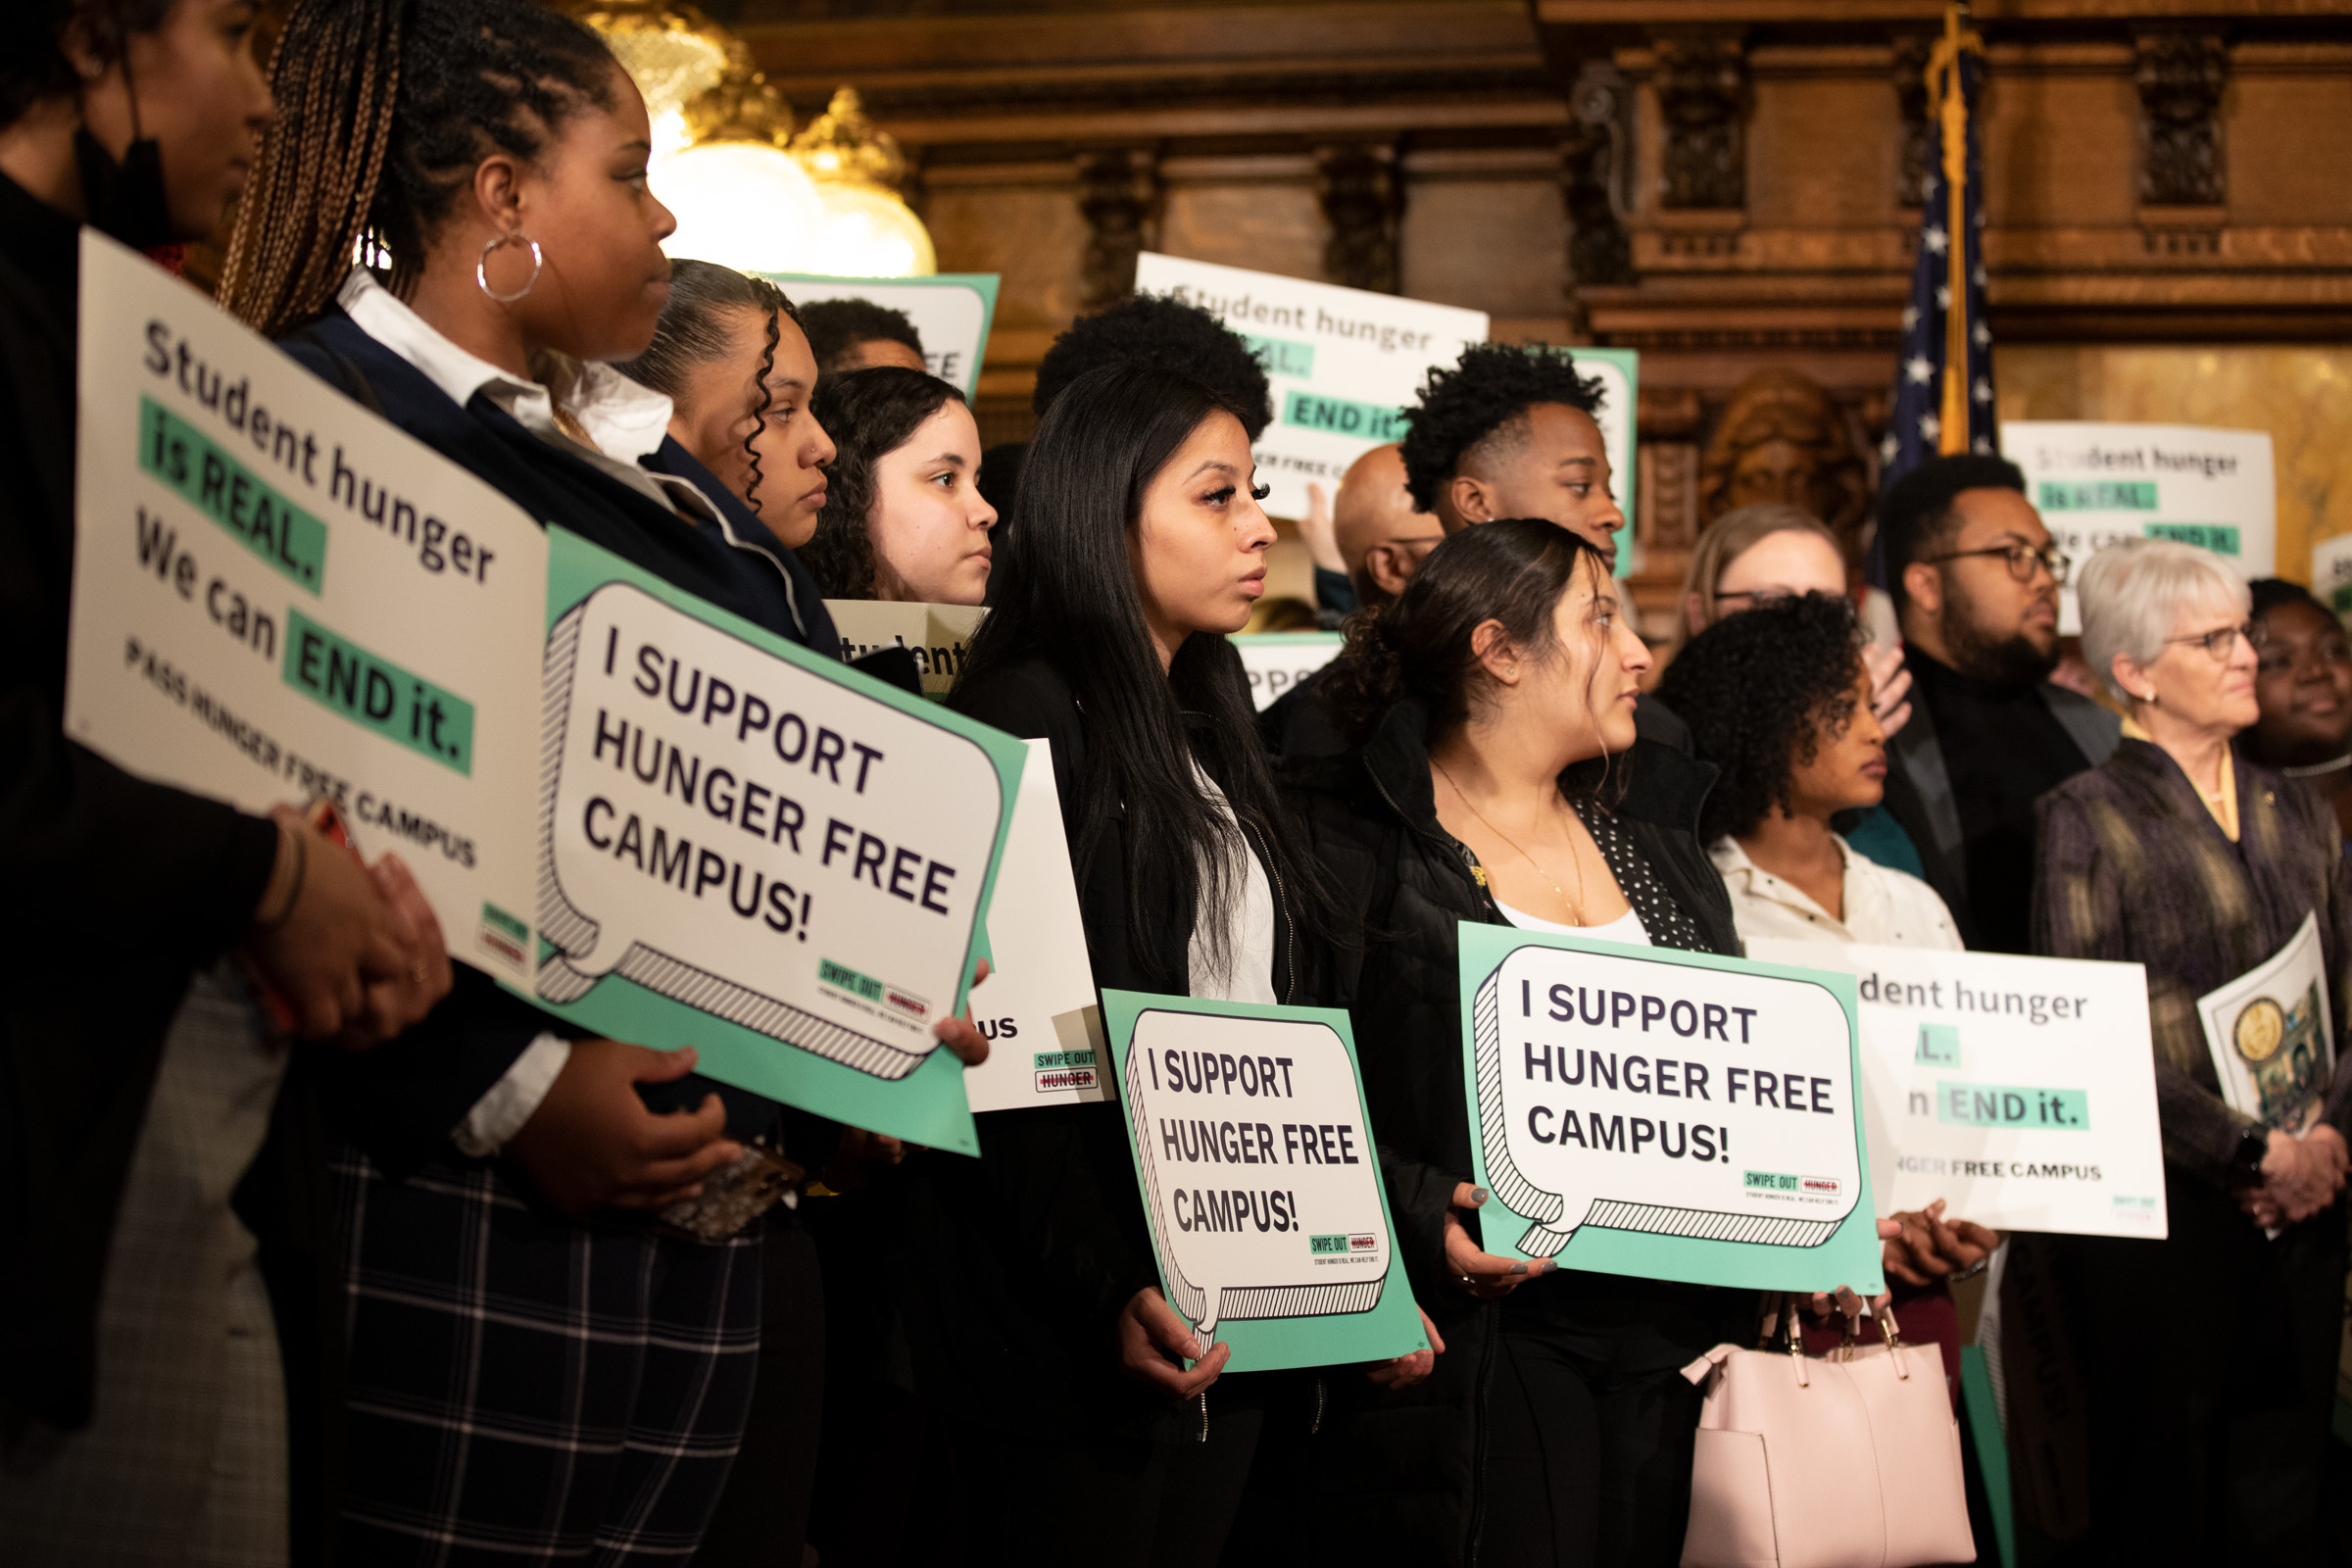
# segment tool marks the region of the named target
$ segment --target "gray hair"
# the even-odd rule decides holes
[[[2114,679],[2113,662],[2119,653],[2144,668],[2163,654],[2167,640],[2176,634],[2181,612],[2197,605],[2227,600],[2243,616],[2250,609],[2250,591],[2245,580],[2221,558],[2203,549],[2171,540],[2130,539],[2100,548],[2076,576],[2085,662],[2120,702],[2136,700]]]

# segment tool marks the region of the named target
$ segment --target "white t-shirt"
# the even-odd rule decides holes
[[[1961,951],[1964,947],[1945,904],[1929,884],[1900,870],[1879,864],[1851,849],[1842,838],[1834,836],[1845,863],[1842,890],[1843,919],[1832,916],[1818,902],[1792,884],[1756,865],[1736,839],[1726,836],[1710,846],[1710,855],[1729,891],[1739,936],[1743,944],[1760,937]]]
[[[1237,818],[1216,783],[1195,762],[1195,776],[1231,827],[1231,848],[1238,860],[1240,899],[1219,907],[1211,902],[1212,880],[1208,866],[1201,867],[1200,899],[1188,951],[1189,994],[1199,999],[1274,1004],[1279,1001],[1271,980],[1277,925],[1271,885],[1255,854],[1249,850]],[[1220,923],[1224,926],[1226,962],[1222,968],[1215,963],[1210,934]],[[1228,876],[1227,887],[1232,888],[1238,879]]]
[[[1635,945],[1652,945],[1637,911],[1630,906],[1623,916],[1598,926],[1576,926],[1543,919],[1497,901],[1496,906],[1509,922],[1519,928],[1560,934],[1572,934]]]

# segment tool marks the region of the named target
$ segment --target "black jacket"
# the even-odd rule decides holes
[[[909,1162],[907,1180],[892,1184],[896,1225],[953,1255],[961,1280],[952,1303],[930,1298],[908,1302],[908,1326],[927,1392],[954,1403],[985,1398],[996,1420],[1067,1442],[1105,1432],[1140,1439],[1162,1429],[1172,1416],[1162,1400],[1119,1372],[1111,1335],[1118,1313],[1135,1292],[1160,1284],[1118,1102],[989,1113],[982,1123],[979,1160],[928,1152]],[[1067,680],[1043,659],[1031,659],[957,688],[951,706],[1010,734],[1051,743],[1064,820],[1073,834],[1081,830],[1080,789],[1087,762],[1086,722]],[[1176,921],[1157,952],[1140,953],[1130,939],[1124,839],[1098,847],[1072,842],[1072,861],[1089,865],[1078,899],[1098,988],[1181,993],[1187,973],[1190,919]],[[1313,982],[1291,909],[1277,883],[1276,995],[1286,1003],[1311,1000]],[[1001,1397],[1004,1375],[1017,1367],[1021,1387],[1012,1397]]]
[[[544,524],[553,521],[676,585],[799,644],[829,650],[839,645],[815,585],[787,549],[741,549],[716,525],[690,523],[669,508],[539,438],[483,396],[462,408],[415,367],[337,311],[296,333],[282,347],[305,367],[505,495]],[[325,1074],[335,1123],[381,1167],[397,1176],[447,1151],[447,1135],[539,1033],[578,1034],[463,963],[453,993],[423,1023],[384,1049],[329,1062]],[[656,1109],[689,1107],[713,1091],[725,1100],[730,1133],[747,1138],[769,1130],[778,1115],[772,1101],[692,1074],[671,1084],[640,1090]],[[647,466],[690,480],[728,516],[729,528],[753,542],[773,537],[685,450],[667,438]]]
[[[1477,1527],[1488,1390],[1500,1312],[1453,1288],[1444,1262],[1444,1223],[1455,1185],[1474,1180],[1460,1054],[1458,922],[1506,923],[1477,873],[1475,857],[1438,823],[1426,743],[1427,710],[1411,699],[1393,707],[1363,747],[1346,756],[1285,760],[1284,785],[1336,896],[1366,922],[1362,949],[1341,967],[1338,986],[1349,1009],[1397,1238],[1417,1298],[1448,1345],[1431,1379],[1415,1388],[1385,1394],[1344,1379],[1353,1456],[1344,1486],[1395,1551],[1381,1560],[1450,1565],[1471,1558]],[[1698,811],[1716,769],[1690,755],[1684,726],[1660,710],[1626,758],[1605,797],[1649,869],[1692,921],[1706,950],[1736,956],[1740,950],[1728,893],[1696,835]],[[1525,1289],[1549,1289],[1586,1276],[1565,1275]]]
[[[67,1431],[89,1421],[95,1374],[95,1313],[116,1212],[169,1026],[194,970],[241,938],[273,866],[276,826],[213,800],[138,779],[65,737],[62,720],[74,540],[74,490],[78,224],[0,175],[0,1335],[12,1349],[0,1371],[0,1403]]]

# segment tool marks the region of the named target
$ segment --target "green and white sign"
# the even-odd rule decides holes
[[[1612,491],[1628,523],[1618,536],[1617,576],[1627,576],[1639,565],[1636,533],[1638,474],[1637,434],[1639,350],[1579,346],[1570,351],[1579,372],[1600,380],[1603,400],[1595,416],[1610,466]]]
[[[1256,445],[1257,478],[1271,490],[1264,507],[1271,515],[1296,518],[1307,515],[1309,481],[1332,491],[1348,466],[1368,449],[1401,439],[1403,409],[1414,402],[1431,368],[1453,366],[1466,345],[1487,340],[1490,322],[1485,313],[1149,252],[1137,260],[1137,292],[1162,294],[1206,310],[1251,345],[1268,370],[1275,417]]]
[[[546,1009],[601,1033],[662,1049],[693,1045],[710,1074],[856,1125],[976,1153],[960,1066],[930,1032],[962,1003],[1026,749],[1019,742],[787,643],[526,514],[448,461],[342,396],[144,258],[83,231],[74,598],[66,721],[69,733],[135,772],[258,810],[325,794],[343,809],[365,854],[400,850],[435,909],[452,953]]]
[[[542,1006],[624,1039],[694,1044],[711,1074],[854,1124],[970,1153],[978,1152],[957,1059],[937,1048],[932,1025],[960,1011],[1027,749],[1018,741],[780,638],[679,590],[561,529],[550,529],[540,925],[545,952],[532,988]],[[927,1078],[926,1093],[900,1093],[898,1085]]]
[[[1477,1178],[1493,1195],[1480,1216],[1486,1250],[1502,1256],[1555,1259],[1561,1267],[1734,1287],[1793,1291],[1884,1289],[1857,1085],[1855,987],[1849,975],[1467,922],[1459,925],[1465,1079]]]
[[[936,274],[901,279],[768,272],[760,274],[777,282],[797,305],[846,298],[858,298],[906,315],[921,340],[929,372],[956,385],[967,399],[974,398],[1001,283],[1000,274]]]
[[[1891,947],[1758,939],[1747,946],[1753,958],[1851,974],[1860,1007],[1865,1122],[1873,1184],[1883,1213],[1920,1209],[1942,1198],[1948,1213],[1999,1229],[2161,1239],[2167,1233],[2164,1177],[2144,972],[2140,965]]]
[[[2276,568],[2276,497],[2272,441],[2267,432],[2168,425],[2050,421],[2008,421],[2000,426],[2001,451],[2025,472],[2029,495],[2059,549],[2079,565],[2103,545],[2131,538],[2164,538],[2196,545],[2220,555],[2248,579],[2271,575]],[[2073,591],[2061,594],[2060,631],[2078,636],[2081,616]]]
[[[1229,1344],[1233,1372],[1387,1360],[1427,1348],[1395,1240],[1347,1013],[1338,1010],[1216,1002],[1108,990],[1102,994],[1105,1024],[1128,1115],[1128,1130],[1167,1299],[1203,1340]]]

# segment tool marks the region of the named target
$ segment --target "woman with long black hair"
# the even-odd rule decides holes
[[[1348,647],[1324,683],[1355,745],[1343,757],[1295,763],[1288,780],[1328,881],[1367,931],[1346,986],[1399,1242],[1417,1297],[1449,1347],[1425,1386],[1360,1394],[1347,1415],[1342,1461],[1322,1468],[1348,1496],[1330,1516],[1347,1519],[1380,1560],[1440,1564],[1671,1564],[1680,1558],[1699,1396],[1679,1369],[1731,1333],[1746,1305],[1706,1288],[1512,1263],[1480,1248],[1461,1063],[1457,924],[1472,921],[1735,956],[1740,950],[1726,892],[1695,832],[1713,769],[1660,743],[1636,740],[1635,707],[1650,656],[1625,616],[1604,556],[1582,536],[1536,518],[1462,529],[1437,547],[1399,600],[1351,621]]]
[[[752,1164],[780,1123],[773,1102],[689,1077],[694,1055],[572,1033],[469,970],[449,1002],[404,1042],[397,1076],[368,1060],[340,1072],[332,1099],[350,1326],[348,1476],[342,1547],[354,1560],[394,1562],[456,1550],[627,1560],[693,1555],[737,1450],[760,1347],[760,1230],[717,1236],[658,1225],[655,1218]],[[295,9],[272,61],[273,86],[286,111],[266,140],[228,252],[222,299],[321,376],[525,508],[785,638],[826,647],[831,629],[786,551],[739,548],[736,498],[669,434],[672,401],[612,368],[649,349],[671,290],[661,243],[675,224],[646,185],[651,130],[639,92],[594,32],[529,0],[350,0]],[[386,263],[381,274],[350,264],[361,239]],[[942,1034],[962,1050],[978,1037],[963,1024]]]
[[[1020,524],[999,566],[995,601],[951,702],[959,710],[1020,737],[1049,739],[1095,978],[1099,986],[1263,1003],[1315,999],[1313,933],[1335,924],[1318,876],[1293,850],[1229,633],[1241,630],[1262,590],[1273,527],[1260,508],[1243,420],[1204,387],[1173,371],[1110,365],[1084,375],[1047,413],[1023,469]],[[1230,1351],[1198,1340],[1162,1298],[1118,1105],[1107,1103],[991,1113],[979,1162],[920,1155],[915,1172],[950,1254],[928,1260],[959,1284],[954,1303],[908,1314],[929,1409],[946,1423],[963,1472],[968,1551],[984,1560],[1022,1563],[1208,1564],[1218,1560],[1263,1425],[1290,1382],[1213,1390]]]

